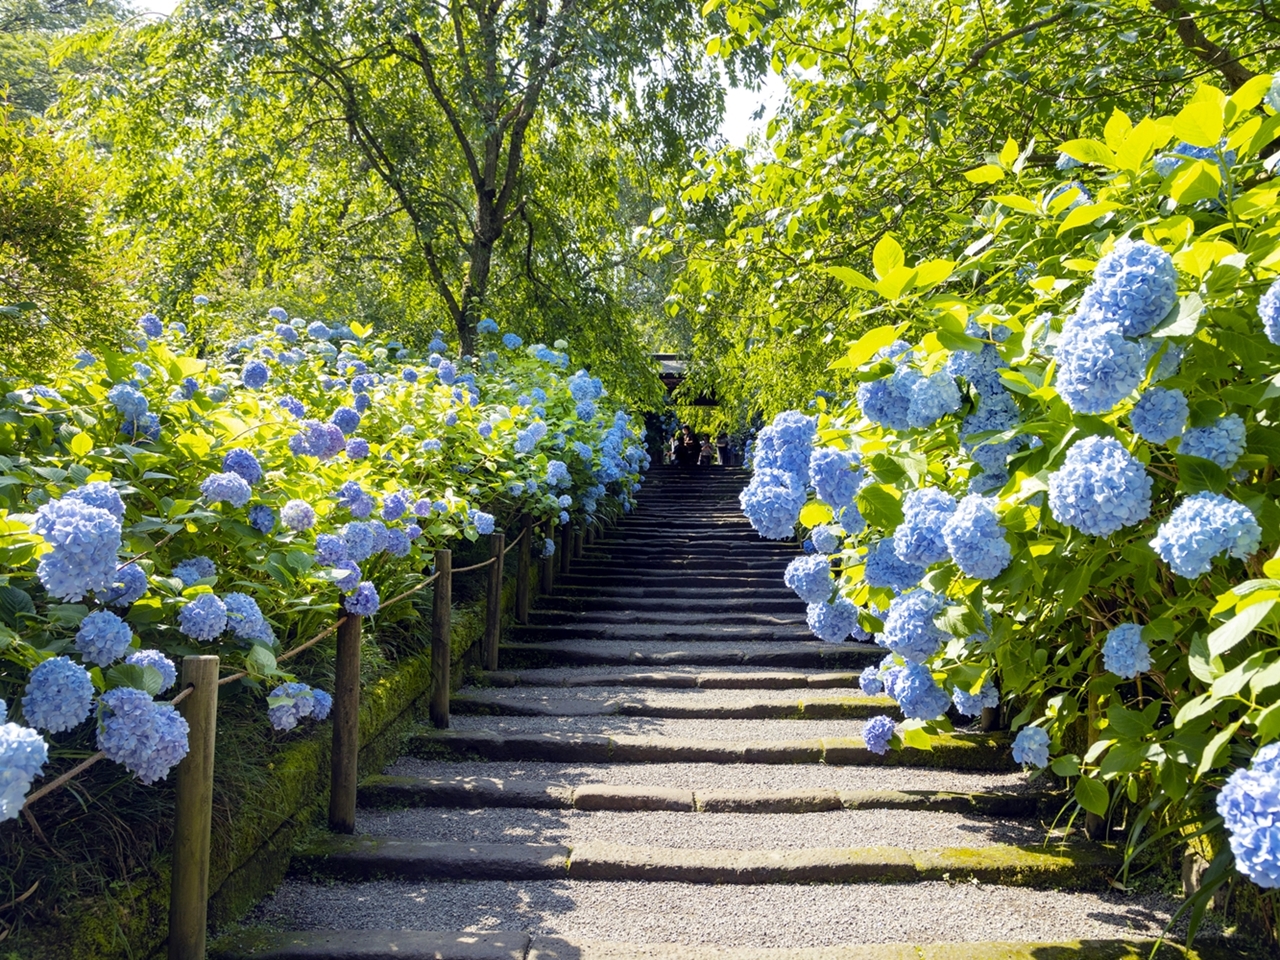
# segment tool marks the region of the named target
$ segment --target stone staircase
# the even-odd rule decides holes
[[[804,606],[781,581],[797,546],[760,540],[739,514],[736,496],[748,477],[739,470],[711,468],[697,473],[654,469],[636,511],[584,555],[501,650],[503,670],[455,697],[453,729],[416,733],[398,764],[361,784],[357,836],[324,838],[295,854],[291,877],[254,915],[253,925],[213,945],[214,960],[618,960],[622,958],[766,960],[1118,960],[1144,957],[1178,905],[1159,892],[1123,892],[1113,888],[1119,857],[1111,847],[1074,840],[1044,842],[1057,805],[1015,768],[1002,737],[973,733],[940,738],[932,748],[873,756],[858,737],[864,718],[897,710],[891,700],[858,691],[857,672],[883,654],[875,645],[821,643],[807,631]],[[1242,956],[1219,943],[1196,951],[1201,956]],[[1191,955],[1169,946],[1162,956]]]

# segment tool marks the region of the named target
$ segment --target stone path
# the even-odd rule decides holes
[[[414,734],[401,761],[361,785],[357,836],[324,838],[295,856],[290,880],[256,911],[256,926],[213,946],[214,960],[619,960],[632,957],[654,960],[986,960],[1139,960],[1177,907],[1160,893],[1123,894],[1110,886],[1119,859],[1113,849],[1084,842],[1044,842],[1057,805],[1026,782],[1000,736],[969,733],[940,739],[932,750],[873,756],[858,737],[866,717],[896,711],[892,701],[859,693],[856,672],[882,655],[874,645],[818,643],[805,626],[803,605],[781,581],[796,547],[760,540],[738,513],[736,495],[747,477],[737,470],[715,470],[691,479],[656,469],[635,512],[606,539],[592,546],[502,649],[502,671],[455,697],[453,729]]]

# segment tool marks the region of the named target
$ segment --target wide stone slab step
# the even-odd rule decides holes
[[[497,688],[508,688],[520,686],[601,687],[613,686],[668,689],[772,690],[858,688],[861,674],[852,672],[794,673],[772,672],[717,672],[695,673],[671,671],[584,672],[565,675],[547,676],[545,671],[494,671],[481,674],[481,683]],[[560,673],[566,668],[550,668]]]
[[[572,641],[563,640],[540,643],[511,643],[500,646],[500,663],[509,668],[562,666],[623,665],[667,666],[672,665],[810,668],[830,670],[861,668],[878,663],[884,658],[884,649],[873,644],[829,644],[818,641],[769,641],[732,645],[722,642],[703,646],[669,641],[584,640]]]
[[[752,627],[765,629],[781,627],[809,632],[803,607],[777,605],[782,609],[766,612],[722,606],[718,609],[713,607],[695,608],[669,603],[665,609],[655,607],[634,608],[632,604],[614,603],[607,606],[599,605],[589,611],[534,610],[531,614],[530,626],[536,628],[559,628],[562,632],[581,633],[584,624],[594,631],[604,632],[605,628],[636,625],[685,627],[696,614],[695,610],[704,615],[713,615],[717,626]]]
[[[585,784],[577,786],[541,781],[467,777],[444,779],[379,775],[366,778],[359,786],[359,804],[365,808],[437,807],[442,808],[509,808],[631,812],[642,811],[671,811],[693,813],[744,813],[793,814],[843,810],[889,809],[941,812],[1022,818],[1036,815],[1047,800],[1042,794],[966,793],[939,791],[845,790],[823,789],[776,790],[683,789],[619,784]]]
[[[713,884],[826,883],[904,883],[939,880],[1057,889],[1092,889],[1105,886],[1123,862],[1118,849],[1093,843],[1022,847],[999,844],[977,848],[900,849],[895,847],[813,848],[798,850],[728,850],[629,846],[591,841],[571,848],[554,844],[443,843],[376,838],[324,837],[295,854],[290,871],[315,878],[358,880],[389,878],[412,880],[546,880],[629,881]]]
[[[540,936],[535,939],[520,931],[483,933],[398,930],[317,931],[248,931],[219,940],[210,946],[208,960],[1149,960],[1154,954],[1155,960],[1246,960],[1248,954],[1217,944],[1199,944],[1193,949],[1164,941],[1156,951],[1154,941],[1090,940],[1053,943],[1037,942],[905,943],[859,944],[789,948],[695,946],[683,944],[664,944],[601,942]]]
[[[804,620],[806,605],[788,590],[775,597],[759,597],[752,595],[737,597],[708,597],[701,591],[691,591],[690,596],[680,598],[678,603],[670,595],[645,597],[605,596],[594,595],[572,596],[565,592],[547,600],[547,604],[530,612],[535,623],[565,623],[581,617],[600,618],[604,615],[633,617],[645,614],[657,614],[659,620],[681,617],[688,619],[691,614],[713,614],[718,618],[744,614],[785,616]]]
[[[669,698],[660,702],[615,696],[604,699],[588,699],[564,694],[539,698],[506,696],[500,693],[481,691],[455,695],[451,700],[451,711],[457,715],[546,717],[563,716],[615,716],[684,719],[865,719],[884,714],[902,719],[898,705],[890,697],[861,695],[838,698],[796,698],[783,701],[737,696],[731,702],[699,703],[696,696],[691,702],[673,702]]]
[[[1016,770],[1008,739],[985,735],[942,735],[931,738],[931,749],[906,748],[880,755],[870,752],[860,738],[848,737],[787,741],[679,740],[667,737],[540,733],[501,735],[486,731],[427,731],[410,736],[406,743],[407,754],[421,759],[436,760],[456,759],[513,760],[590,763],[757,763],[770,764],[823,763],[831,765],[910,766],[976,771],[1001,772]]]

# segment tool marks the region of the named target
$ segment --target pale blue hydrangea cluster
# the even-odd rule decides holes
[[[556,545],[554,540],[550,538],[544,538],[543,547],[541,555],[544,558],[552,557],[555,553],[556,549]]]
[[[1150,512],[1152,481],[1143,466],[1113,437],[1089,436],[1075,443],[1067,453],[1062,468],[1049,475],[1049,504],[1054,516],[1059,522],[1093,536],[1106,536],[1146,519]]]
[[[289,438],[288,447],[295,456],[307,455],[326,461],[344,451],[346,440],[342,431],[337,425],[313,419],[304,419],[301,424],[301,430]]]
[[[270,534],[274,528],[276,523],[275,511],[269,506],[260,504],[249,507],[248,515],[248,522],[254,529],[263,534]]]
[[[999,500],[971,493],[962,499],[944,525],[943,534],[947,551],[965,575],[980,580],[992,579],[1001,573],[1011,561],[1012,549],[1005,537],[1005,532],[995,512]]]
[[[1225,470],[1230,468],[1246,450],[1246,427],[1240,416],[1233,413],[1221,417],[1214,423],[1206,427],[1185,429],[1176,452],[1182,455],[1195,456],[1212,461]]]
[[[119,520],[123,519],[125,508],[122,498],[116,490],[108,483],[104,481],[95,481],[68,491],[63,495],[62,500],[75,500],[106,511]]]
[[[896,591],[906,590],[918,584],[925,573],[925,568],[919,565],[904,562],[897,556],[893,536],[867,544],[863,579],[871,587],[892,589]]]
[[[884,755],[889,749],[892,739],[896,732],[896,724],[889,716],[880,715],[870,719],[865,725],[862,732],[864,741],[868,750],[877,755]]]
[[[1074,412],[1086,414],[1106,414],[1136,389],[1144,379],[1146,367],[1146,352],[1141,344],[1124,336],[1119,325],[1113,323],[1087,324],[1078,315],[1069,320],[1060,338],[1055,354],[1058,364],[1056,386],[1061,397]]]
[[[251,359],[244,364],[241,375],[242,381],[245,387],[256,390],[265,386],[270,378],[269,368],[261,360]]]
[[[34,730],[15,723],[5,723],[4,701],[0,701],[0,822],[18,817],[34,779],[40,776],[48,759],[48,746],[42,737]]]
[[[917,366],[915,353],[906,341],[897,341],[877,352],[874,359],[891,361],[896,367],[889,376],[860,385],[857,394],[859,407],[868,419],[886,428],[900,431],[931,426],[944,416],[957,411],[961,404],[961,397],[953,375],[948,371],[939,371],[926,376]]]
[[[361,581],[353,592],[343,598],[343,606],[349,613],[359,616],[373,616],[377,611],[380,604],[380,599],[374,584],[369,581]]]
[[[1189,405],[1182,390],[1151,387],[1144,392],[1130,414],[1130,422],[1135,432],[1149,442],[1163,444],[1183,433],[1189,414]]]
[[[799,486],[807,486],[809,465],[812,453],[813,438],[816,430],[816,419],[794,410],[788,410],[778,414],[770,424],[759,431],[756,440],[753,466],[756,470],[769,469],[781,470],[797,479]]]
[[[343,538],[349,559],[358,562],[362,562],[385,549],[387,541],[387,531],[385,525],[379,521],[353,521],[344,527]]]
[[[971,475],[970,490],[976,493],[988,492],[1004,486],[1008,481],[1008,458],[1026,443],[1026,438],[1020,435],[1008,440],[997,440],[986,435],[1002,433],[1016,427],[1021,421],[1021,412],[1010,394],[1000,385],[981,394],[977,408],[963,420],[960,431],[961,447],[982,469],[980,473]]]
[[[473,512],[472,521],[478,533],[482,535],[489,535],[493,533],[495,528],[495,517],[491,514],[478,510]]]
[[[93,708],[94,686],[88,672],[80,665],[65,656],[57,656],[40,662],[29,674],[22,703],[23,714],[30,725],[54,733],[67,731],[80,724],[89,714]]]
[[[483,318],[476,324],[476,332],[482,334],[499,332],[499,327],[496,321],[491,318]]]
[[[361,415],[351,407],[344,406],[337,408],[329,420],[340,429],[344,436],[351,436],[358,428],[361,421]]]
[[[893,532],[893,548],[899,559],[910,564],[926,566],[946,560],[949,555],[943,532],[946,523],[956,509],[956,499],[934,486],[908,491],[902,505],[904,520]]]
[[[198,556],[183,560],[173,568],[172,574],[182,582],[184,588],[190,587],[198,581],[216,577],[216,567],[213,561],[206,557]]]
[[[860,458],[856,452],[831,447],[818,447],[812,451],[808,468],[810,481],[819,499],[837,510],[852,506],[865,476],[864,472],[860,467]]]
[[[182,633],[198,641],[207,642],[214,640],[227,629],[227,610],[223,601],[212,593],[201,594],[182,606],[179,612],[179,628]]]
[[[139,326],[145,336],[151,339],[155,339],[161,337],[163,333],[163,325],[159,318],[153,313],[148,312],[141,317],[139,321]]]
[[[364,491],[357,481],[352,480],[344,483],[335,494],[339,507],[347,509],[354,518],[361,519],[367,518],[372,512],[375,506],[375,500],[373,496]]]
[[[224,456],[222,464],[223,471],[238,475],[251,486],[259,482],[263,476],[263,470],[259,462],[252,452],[240,448],[236,448],[227,452]]]
[[[545,482],[554,487],[564,485],[569,485],[572,481],[566,464],[562,461],[553,459],[548,462],[545,477]],[[590,459],[589,455],[584,459]]]
[[[203,495],[211,503],[225,502],[238,509],[246,505],[252,496],[251,486],[238,473],[213,473],[203,481],[200,488]]]
[[[844,531],[837,525],[821,525],[811,530],[811,540],[816,552],[827,555],[839,552],[842,548],[844,540]]]
[[[149,405],[147,398],[133,386],[125,383],[117,383],[108,392],[108,399],[127,421],[136,421],[141,419],[148,413]]]
[[[234,635],[242,639],[257,640],[272,646],[275,641],[274,633],[254,599],[244,593],[230,593],[222,598],[226,610],[227,626]]]
[[[111,587],[101,595],[102,602],[115,607],[127,607],[145,595],[149,586],[148,576],[137,563],[130,562],[120,567],[115,573]]]
[[[381,513],[382,519],[386,521],[394,521],[400,519],[409,510],[412,497],[408,491],[398,490],[384,496],[383,505]]]
[[[858,629],[858,607],[845,597],[839,597],[832,603],[821,601],[809,603],[807,607],[807,624],[814,635],[827,642],[841,643]]]
[[[828,600],[833,588],[833,580],[829,558],[824,555],[811,555],[793,559],[788,565],[784,573],[784,583],[796,592],[799,597],[807,603],[815,603]]]
[[[1203,492],[1185,498],[1160,527],[1150,546],[1181,577],[1194,578],[1210,571],[1213,559],[1224,554],[1240,559],[1247,559],[1260,549],[1261,528],[1249,508],[1220,494]]]
[[[125,658],[126,663],[140,667],[150,667],[158,672],[161,678],[161,686],[159,692],[163,693],[172,687],[177,680],[177,672],[175,664],[160,651],[152,649],[136,650]]]
[[[873,665],[865,668],[859,675],[859,687],[862,692],[871,696],[880,695],[884,690],[884,684],[879,666]]]
[[[885,692],[896,701],[907,719],[934,720],[943,715],[950,706],[951,700],[946,691],[937,684],[929,668],[919,663],[909,662],[901,666],[894,666],[883,672]]]
[[[369,456],[370,452],[370,446],[367,440],[357,437],[348,440],[346,444],[344,452],[348,459],[355,460],[363,459]]]
[[[1045,768],[1049,762],[1049,752],[1050,738],[1047,732],[1040,727],[1028,726],[1019,731],[1014,741],[1012,749],[1013,758],[1017,763],[1038,768]]]
[[[739,501],[743,513],[760,536],[767,539],[781,540],[791,538],[800,513],[806,501],[806,489],[793,474],[778,469],[758,468],[754,471],[751,481],[739,494]]]
[[[1280,345],[1280,279],[1271,284],[1260,299],[1258,305],[1259,316],[1263,323],[1264,332],[1270,342],[1276,345]]]
[[[268,696],[268,719],[276,730],[286,731],[295,728],[300,720],[308,717],[316,721],[323,720],[329,715],[332,705],[332,697],[325,692],[297,682],[287,682],[273,689]]]
[[[81,622],[76,635],[75,645],[83,660],[105,668],[122,657],[129,648],[133,637],[131,628],[117,614],[104,610],[97,610],[88,614]]]
[[[988,679],[982,685],[977,695],[966,689],[957,687],[953,692],[952,701],[959,713],[966,716],[979,716],[983,709],[993,709],[999,706],[1000,697],[998,689],[992,681]]]
[[[912,663],[923,663],[937,653],[948,635],[935,624],[934,618],[946,608],[946,598],[926,589],[915,589],[896,597],[891,601],[882,632],[876,636],[876,642],[885,647],[895,654]]]
[[[1142,637],[1142,627],[1135,623],[1124,623],[1108,631],[1102,650],[1104,669],[1124,679],[1131,679],[1150,668],[1149,647]]]
[[[1237,870],[1263,889],[1280,888],[1280,743],[1273,742],[1262,747],[1256,752],[1248,768],[1238,768],[1227,780],[1219,794],[1216,803],[1218,813],[1222,816]]]
[[[1176,172],[1186,160],[1213,161],[1218,167],[1224,181],[1228,174],[1229,168],[1235,164],[1237,157],[1236,150],[1225,150],[1226,141],[1224,137],[1217,147],[1202,147],[1183,142],[1178,143],[1170,152],[1159,154],[1154,158],[1152,167],[1160,177],[1167,177]]]
[[[175,708],[166,703],[158,703],[143,691],[121,686],[102,695],[99,702],[97,744],[108,758],[122,765],[144,784],[151,784],[163,779],[188,753],[189,726]]]
[[[290,395],[284,395],[277,402],[277,406],[290,414],[296,418],[301,419],[305,417],[306,409],[303,403],[296,398]]]
[[[53,548],[41,557],[37,570],[38,577],[50,596],[74,603],[90,593],[109,591],[114,583],[122,529],[120,519],[110,511],[71,496],[43,504],[38,509],[31,529]]]

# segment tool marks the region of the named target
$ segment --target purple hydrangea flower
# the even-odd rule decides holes
[[[378,594],[373,584],[368,581],[362,581],[354,592],[343,598],[343,606],[349,613],[359,616],[371,616],[377,612],[380,602]]]

